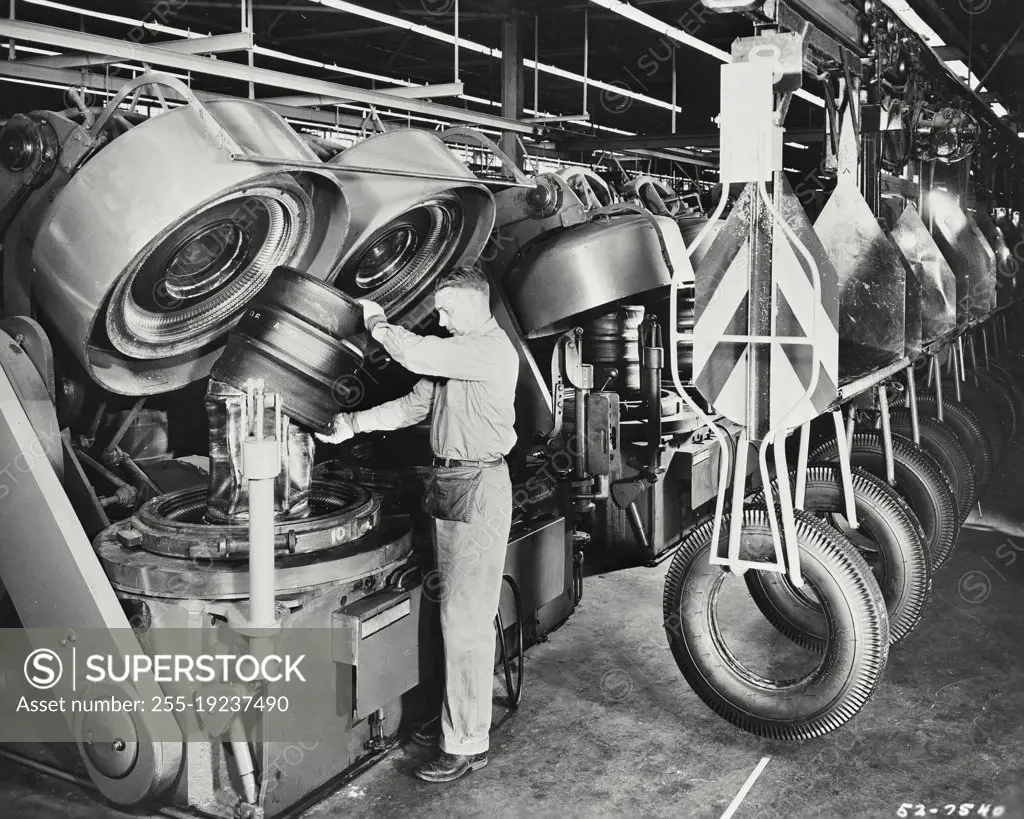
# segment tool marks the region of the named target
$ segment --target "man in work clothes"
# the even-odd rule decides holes
[[[433,517],[433,535],[437,567],[444,586],[439,600],[445,660],[445,693],[441,719],[440,756],[416,768],[416,777],[431,782],[448,782],[487,765],[495,642],[493,623],[498,607],[512,511],[511,481],[504,457],[516,443],[514,403],[519,364],[515,347],[490,313],[489,282],[481,270],[460,267],[439,277],[434,299],[441,325],[451,332],[452,338],[422,336],[388,323],[383,310],[373,302],[363,301],[365,326],[393,359],[412,372],[424,376],[406,396],[363,411],[337,415],[333,434],[321,438],[336,444],[359,433],[405,428],[431,417],[430,444],[435,458],[423,508]]]

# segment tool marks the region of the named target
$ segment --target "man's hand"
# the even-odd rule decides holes
[[[323,443],[334,444],[339,444],[352,438],[355,434],[351,413],[339,413],[334,419],[332,431],[327,434],[315,433],[315,437]]]
[[[374,328],[378,323],[387,323],[387,318],[384,310],[379,304],[367,299],[362,299],[357,302],[362,306],[364,323],[367,330],[372,334]]]

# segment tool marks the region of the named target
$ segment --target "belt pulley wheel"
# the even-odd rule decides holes
[[[162,495],[145,503],[132,521],[132,528],[139,536],[138,546],[151,553],[173,557],[222,559],[243,558],[248,556],[249,534],[247,525],[225,525],[207,524],[202,521],[207,508],[207,487],[199,486]],[[275,527],[275,550],[289,554],[306,554],[332,548],[356,540],[376,528],[380,521],[380,503],[363,488],[335,480],[314,479],[310,493],[310,516],[297,520],[276,522]]]
[[[141,254],[113,289],[106,318],[108,338],[119,351],[136,359],[159,359],[199,348],[226,332],[242,314],[248,302],[257,294],[277,266],[291,263],[302,255],[308,240],[307,224],[312,220],[312,203],[306,192],[288,176],[275,176],[244,188],[224,194],[178,224]]]
[[[726,643],[718,607],[723,586],[732,573],[722,566],[710,564],[713,525],[710,521],[699,526],[682,542],[669,567],[663,602],[664,625],[675,661],[697,695],[720,716],[748,733],[780,740],[803,740],[829,733],[853,718],[870,698],[881,679],[888,656],[889,630],[885,607],[878,585],[863,557],[833,529],[801,512],[796,513],[796,529],[801,569],[806,585],[824,604],[824,652],[813,669],[793,678],[780,678],[782,672],[757,673],[739,659]],[[774,549],[766,509],[749,509],[744,512],[741,556],[748,560],[768,559]],[[729,532],[728,517],[721,531]]]

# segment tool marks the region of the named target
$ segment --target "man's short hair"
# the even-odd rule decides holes
[[[467,266],[454,268],[441,274],[436,281],[435,292],[445,288],[460,288],[474,290],[490,297],[490,286],[487,276],[479,268]]]

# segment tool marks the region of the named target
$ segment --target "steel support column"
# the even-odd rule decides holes
[[[508,16],[502,21],[502,59],[501,63],[502,91],[502,116],[507,120],[520,120],[524,112],[524,65],[523,30],[520,19],[510,4]],[[524,159],[522,148],[515,132],[503,131],[500,143],[501,149],[513,159],[517,165],[521,167]]]

